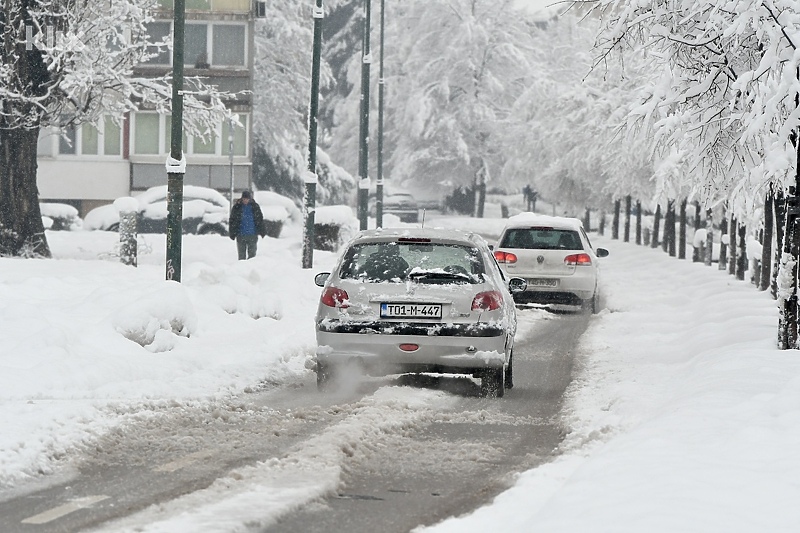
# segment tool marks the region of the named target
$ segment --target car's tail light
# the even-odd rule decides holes
[[[335,287],[326,287],[321,296],[321,302],[325,305],[330,307],[343,308],[349,307],[349,297],[346,291]]]
[[[500,292],[496,291],[488,291],[477,294],[473,300],[471,308],[474,312],[475,310],[482,311],[492,311],[500,308],[502,304],[502,296]]]
[[[498,263],[512,264],[517,262],[517,256],[511,252],[499,251],[499,250],[494,252],[494,256]]]
[[[407,352],[411,352],[415,351],[419,349],[419,345],[418,344],[410,343],[404,343],[399,345],[399,348],[403,351]]]
[[[565,257],[564,262],[567,266],[589,266],[592,264],[591,257],[587,254],[581,253],[579,254],[572,254]]]

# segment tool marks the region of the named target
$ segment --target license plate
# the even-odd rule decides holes
[[[438,319],[442,317],[442,304],[421,304],[399,303],[381,303],[380,310],[380,318],[409,318],[432,319]]]
[[[528,286],[539,287],[549,287],[553,288],[558,286],[558,279],[542,278],[528,279]]]

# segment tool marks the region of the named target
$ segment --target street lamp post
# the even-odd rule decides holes
[[[384,69],[384,42],[385,20],[384,14],[385,10],[385,0],[381,0],[380,37],[379,68],[378,101],[378,130],[377,153],[377,170],[376,193],[376,227],[383,227],[383,200],[384,190],[383,167],[383,138],[384,116],[384,92],[385,88]]]
[[[312,13],[314,20],[314,27],[311,82],[311,91],[308,124],[309,137],[308,152],[308,164],[305,179],[304,207],[303,211],[304,219],[304,231],[302,255],[302,268],[312,268],[313,262],[314,229],[315,219],[315,202],[317,178],[316,172],[317,130],[317,120],[319,101],[319,85],[321,56],[322,22],[324,17],[323,0],[316,0]]]
[[[362,54],[361,99],[359,161],[358,216],[361,230],[367,229],[368,216],[367,212],[368,208],[369,181],[368,168],[369,104],[371,54],[370,45],[371,0],[364,0],[365,20]]]
[[[230,189],[230,206],[232,210],[234,199],[234,121],[237,115],[232,115],[229,120],[228,144],[229,158]]]
[[[181,282],[182,220],[183,186],[186,164],[182,148],[183,128],[183,99],[182,90],[183,86],[185,15],[185,0],[174,0],[173,70],[172,93],[171,143],[170,155],[166,164],[168,176],[167,208],[166,263],[166,279]]]

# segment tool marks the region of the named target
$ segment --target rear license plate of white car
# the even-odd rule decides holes
[[[528,285],[535,287],[548,287],[552,288],[558,286],[558,280],[556,279],[540,278],[528,279]]]
[[[399,303],[381,303],[380,310],[380,318],[409,318],[432,319],[440,319],[442,316],[442,304],[421,304]]]

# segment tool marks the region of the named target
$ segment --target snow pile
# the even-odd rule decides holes
[[[184,288],[178,282],[166,281],[148,294],[138,296],[136,300],[116,312],[112,320],[115,330],[128,339],[154,352],[160,352],[170,350],[175,346],[176,336],[188,337],[196,332],[198,319],[192,304]]]
[[[316,208],[315,213],[315,224],[345,226],[350,225],[357,221],[352,208],[345,205],[337,205],[333,206],[321,206]]]
[[[261,207],[266,219],[271,220],[285,220],[287,216],[294,223],[301,223],[303,218],[300,210],[295,204],[293,200],[287,197],[271,191],[255,191],[253,194],[255,200]],[[268,218],[267,213],[268,211],[282,214],[283,218]],[[281,207],[284,211],[274,210],[271,209],[275,207]]]
[[[261,207],[263,218],[266,220],[278,222],[282,222],[290,218],[289,212],[282,206],[278,205],[267,205]]]

